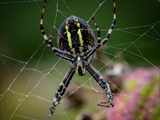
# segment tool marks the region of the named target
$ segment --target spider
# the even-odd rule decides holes
[[[104,107],[114,107],[113,99],[113,95],[110,89],[109,85],[101,74],[93,67],[91,63],[93,55],[96,51],[99,48],[107,42],[109,38],[116,23],[116,7],[115,0],[113,0],[113,6],[114,10],[112,23],[105,38],[102,40],[100,40],[100,31],[98,26],[94,18],[92,17],[93,22],[97,30],[97,34],[98,38],[97,39],[97,43],[93,32],[91,28],[87,22],[80,18],[73,15],[67,18],[61,25],[58,32],[57,43],[58,41],[58,48],[54,47],[51,41],[52,39],[52,30],[48,37],[45,32],[43,25],[43,21],[44,13],[46,5],[46,0],[44,0],[44,3],[41,15],[40,25],[40,29],[47,46],[50,49],[58,56],[62,58],[70,63],[70,67],[66,73],[57,90],[54,96],[53,100],[48,117],[45,119],[49,119],[56,109],[59,104],[61,99],[67,88],[74,74],[76,73],[80,76],[86,75],[85,74],[86,69],[93,77],[99,85],[104,91],[108,98],[108,102],[101,102],[97,105]]]

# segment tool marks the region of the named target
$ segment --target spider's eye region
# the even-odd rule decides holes
[[[77,25],[77,21],[73,20],[70,20],[66,22],[66,25],[70,27],[73,27]]]
[[[68,23],[68,25],[72,26],[76,24],[76,21],[72,20],[69,20]]]
[[[71,26],[76,25],[78,21],[78,18],[75,16],[70,16],[66,21],[66,25]]]

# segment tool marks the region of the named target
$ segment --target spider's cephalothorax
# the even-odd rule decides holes
[[[92,66],[91,62],[93,55],[98,48],[99,48],[107,42],[110,37],[111,34],[116,22],[116,7],[115,0],[113,0],[113,6],[114,10],[113,19],[112,23],[105,38],[101,40],[100,39],[100,31],[96,22],[94,18],[92,18],[92,19],[97,30],[97,37],[98,35],[97,42],[96,41],[93,32],[91,28],[88,24],[87,22],[80,18],[75,16],[71,16],[66,19],[62,24],[58,32],[58,37],[57,41],[58,45],[59,48],[54,47],[54,46],[51,41],[52,39],[52,31],[49,36],[49,38],[46,34],[43,25],[43,18],[46,5],[46,0],[44,0],[44,5],[42,11],[40,23],[40,29],[44,39],[48,47],[58,56],[62,58],[70,63],[70,67],[60,84],[56,92],[51,106],[49,115],[46,119],[50,118],[51,114],[52,115],[59,104],[61,99],[67,88],[75,72],[79,74],[78,75],[82,76],[85,74],[85,70],[87,70],[93,77],[102,89],[107,96],[108,100],[105,102],[101,102],[97,105],[104,107],[112,107],[114,106],[113,101],[113,95],[108,84],[103,76]]]
[[[85,65],[84,61],[87,61],[81,57],[81,53],[83,53],[85,52],[95,45],[95,38],[93,32],[91,28],[88,24],[87,22],[80,18],[75,16],[71,16],[65,20],[62,24],[59,29],[58,35],[58,39],[57,42],[59,47],[62,51],[66,51],[70,53],[70,54],[74,54],[75,58],[75,61],[73,62],[76,66],[76,73],[81,76],[85,74]],[[88,59],[88,61],[91,61],[92,59]],[[90,57],[92,58],[92,56]]]

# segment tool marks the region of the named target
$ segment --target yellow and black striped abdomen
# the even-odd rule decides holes
[[[91,28],[88,24],[87,22],[80,18],[75,16],[71,16],[65,20],[60,27],[58,33],[58,41],[57,39],[58,46],[61,50],[70,52],[71,53],[85,52],[87,50],[95,45],[95,39],[94,34]]]

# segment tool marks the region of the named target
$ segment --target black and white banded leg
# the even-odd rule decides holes
[[[107,107],[114,107],[113,100],[113,95],[110,89],[110,86],[109,85],[104,78],[99,72],[100,71],[97,71],[90,63],[86,68],[88,71],[94,78],[99,85],[104,91],[108,98],[108,101],[106,102],[99,102],[101,103],[97,105],[101,106],[104,107],[104,106]],[[102,105],[105,104],[107,105]]]
[[[48,120],[52,115],[56,109],[57,107],[60,103],[60,101],[66,90],[75,72],[75,68],[73,67],[71,67],[67,72],[62,81],[60,84],[60,86],[58,87],[53,99],[52,106],[51,104],[50,112],[48,116],[45,120]]]

